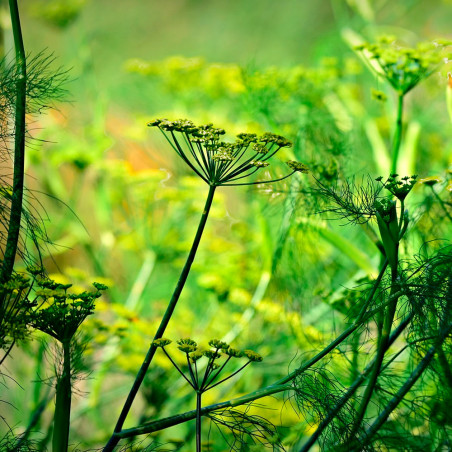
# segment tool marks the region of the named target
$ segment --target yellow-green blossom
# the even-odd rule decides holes
[[[257,353],[251,350],[244,350],[243,354],[251,361],[254,362],[261,362],[263,359],[263,357]]]
[[[172,343],[172,341],[168,339],[164,338],[160,338],[153,341],[153,345],[156,347],[162,347],[162,348]]]
[[[268,183],[284,179],[300,169],[292,168],[293,172],[278,179],[255,182],[242,182],[243,179],[268,166],[268,160],[272,157],[282,148],[291,146],[290,141],[283,137],[272,133],[265,133],[260,136],[248,133],[239,133],[235,142],[229,142],[223,141],[222,137],[225,133],[224,129],[215,127],[211,124],[197,126],[190,120],[183,119],[172,121],[165,119],[157,119],[148,123],[148,126],[157,127],[165,136],[175,151],[194,172],[210,186],[245,185],[260,183]]]

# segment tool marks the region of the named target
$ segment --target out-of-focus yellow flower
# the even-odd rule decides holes
[[[431,176],[419,180],[420,183],[425,185],[432,186],[436,185],[437,183],[441,183],[442,181],[442,179],[438,176]]]

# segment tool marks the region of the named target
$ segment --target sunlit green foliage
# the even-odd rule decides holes
[[[202,179],[221,185],[205,164],[235,165],[234,152],[250,151],[244,182],[260,182],[246,187],[217,189],[204,235],[181,298],[164,338],[195,337],[203,344],[213,337],[236,345],[217,360],[198,352],[191,343],[171,344],[158,339],[189,380],[189,363],[246,362],[240,351],[254,349],[265,359],[203,395],[203,407],[266,388],[300,368],[358,320],[364,311],[372,315],[323,359],[254,405],[240,405],[211,412],[202,419],[205,451],[278,449],[299,450],[337,407],[337,415],[322,431],[318,443],[328,451],[347,435],[364,442],[365,427],[378,419],[377,407],[387,407],[442,333],[450,297],[450,240],[452,229],[452,188],[450,126],[446,103],[448,42],[435,40],[441,30],[425,24],[427,12],[438,11],[428,22],[437,25],[450,16],[445,3],[423,6],[421,2],[379,5],[368,2],[332,2],[334,20],[326,6],[315,5],[322,17],[294,14],[310,6],[289,1],[280,17],[274,14],[264,28],[267,38],[288,46],[286,33],[298,29],[301,37],[309,23],[330,33],[321,39],[297,39],[289,53],[276,55],[264,38],[256,57],[237,45],[236,37],[249,50],[248,34],[275,6],[266,1],[267,12],[243,1],[246,32],[240,28],[240,14],[235,10],[233,58],[227,52],[227,39],[202,34],[212,26],[205,22],[195,30],[210,53],[195,44],[186,52],[184,26],[202,18],[221,29],[210,3],[167,5],[133,1],[127,8],[107,2],[29,0],[24,7],[27,49],[60,46],[56,52],[74,66],[73,102],[30,123],[35,140],[27,151],[27,205],[33,209],[24,224],[34,235],[24,235],[24,244],[49,236],[54,244],[17,258],[17,274],[0,288],[6,301],[1,319],[14,318],[2,331],[2,348],[16,344],[0,370],[15,376],[24,391],[10,381],[3,400],[16,406],[6,417],[14,432],[3,426],[5,448],[14,448],[29,425],[35,433],[25,437],[16,450],[43,450],[50,445],[54,393],[47,383],[63,375],[61,349],[31,326],[38,326],[54,335],[62,328],[76,339],[71,353],[82,353],[89,378],[80,383],[73,377],[70,448],[81,450],[103,447],[111,434],[127,392],[154,335],[188,253],[208,188]],[[440,450],[450,445],[450,338],[446,339],[428,369],[365,448],[372,450]],[[195,409],[195,394],[160,349],[146,376],[126,426],[132,427]],[[161,127],[176,148],[172,151],[166,139],[145,126],[154,117],[189,118],[195,124],[218,123],[234,136],[246,131],[240,144],[215,135],[208,144],[216,147],[212,155],[201,141],[195,148],[198,176],[183,157],[192,158],[182,130]],[[195,450],[194,420],[134,440],[124,437],[118,450]],[[394,327],[406,316],[415,316],[386,353],[369,405],[362,402],[374,356],[381,347],[384,315],[397,297]],[[265,164],[271,142],[257,139],[268,130],[294,144],[279,150],[277,156],[289,165]],[[27,263],[41,260],[56,288],[38,288],[32,273],[23,281]],[[52,84],[46,85],[54,63],[48,59],[43,67],[36,63],[35,90],[28,93],[38,101]],[[154,9],[169,12],[173,40],[164,34]],[[11,195],[9,185],[2,183],[1,206],[7,209]],[[405,96],[402,121],[396,126],[397,96]],[[377,280],[386,256],[398,274],[391,279],[390,268]],[[378,39],[380,29],[400,32],[398,39]],[[365,413],[363,426],[353,425],[361,406]],[[6,94],[11,73],[6,68],[1,79]],[[264,186],[260,183],[281,178],[294,169],[293,177]],[[338,406],[357,380],[361,388]],[[226,30],[231,17],[217,4]],[[401,134],[395,159],[394,138],[398,126]],[[48,102],[31,104],[33,114]],[[85,285],[90,281],[102,282],[95,290]],[[73,329],[58,321],[63,313]],[[110,289],[100,298],[96,297],[105,284]],[[7,139],[12,128],[0,126]],[[38,304],[40,315],[29,321]],[[13,113],[9,102],[4,114]],[[294,16],[289,25],[286,10]],[[366,71],[360,59],[374,71]]]

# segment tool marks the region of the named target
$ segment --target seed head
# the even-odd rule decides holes
[[[257,353],[251,350],[244,350],[243,354],[250,360],[248,361],[257,362],[261,362],[263,359],[263,357]]]
[[[108,288],[109,287],[104,284],[96,282],[93,282],[92,284],[96,289],[100,291],[107,290]],[[66,288],[68,288],[72,285],[68,285],[70,286]]]
[[[197,343],[191,339],[187,338],[188,339],[181,339],[177,341],[178,347],[179,350],[185,353],[191,353],[196,351],[197,349]]]
[[[230,349],[225,350],[225,353],[229,356],[237,358],[244,356],[244,354],[242,351],[232,348],[228,348]]]
[[[211,339],[208,344],[212,347],[218,349],[226,350],[230,347],[229,346],[226,342],[218,340],[219,339]]]
[[[292,170],[296,172],[307,173],[309,172],[309,170],[307,166],[299,162],[290,160],[292,161],[285,162]]]
[[[158,348],[160,347],[162,348],[172,343],[173,342],[169,339],[163,338],[159,338],[161,339],[157,339],[152,342],[153,345]]]
[[[191,362],[195,362],[202,358],[204,356],[204,352],[202,351],[196,351],[189,354]]]
[[[406,176],[398,180],[398,174],[392,174],[384,184],[383,182],[383,186],[389,191],[397,198],[401,201],[405,199],[412,189],[416,183],[417,175],[410,176]]]
[[[269,166],[269,164],[268,162],[256,161],[252,160],[249,164],[257,168],[261,168]]]
[[[189,120],[183,119],[172,121],[165,119],[156,119],[147,124],[151,127],[157,127],[166,137],[176,152],[195,173],[211,186],[240,185],[248,185],[258,183],[268,183],[274,181],[250,182],[244,182],[243,179],[253,174],[258,170],[269,165],[267,161],[283,147],[291,146],[290,142],[284,137],[271,133],[265,133],[259,137],[253,133],[241,133],[237,135],[236,141],[232,143],[220,140],[225,133],[224,129],[214,127],[212,123],[198,126]],[[183,140],[179,140],[179,134],[183,136]],[[279,180],[289,176],[289,174],[276,180]],[[255,158],[259,155],[259,159]]]
[[[219,359],[222,355],[222,354],[216,351],[210,350],[206,350],[208,351],[204,351],[204,356],[205,356],[210,359],[214,360]]]
[[[421,42],[414,48],[404,48],[396,45],[394,36],[383,36],[378,39],[376,43],[365,43],[355,46],[355,50],[361,52],[366,52],[368,57],[376,61],[380,69],[380,72],[398,93],[405,94],[413,88],[422,80],[428,77],[434,72],[436,67],[442,62],[442,56],[441,51],[450,44],[446,41],[439,40],[434,43],[428,42]]]

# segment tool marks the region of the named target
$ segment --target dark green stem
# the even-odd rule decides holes
[[[447,357],[443,349],[442,345],[438,350],[438,356],[439,362],[443,370],[445,378],[450,389],[452,392],[452,371],[450,362]]]
[[[448,325],[442,332],[442,333],[436,344],[432,345],[424,357],[392,399],[387,404],[384,410],[379,415],[359,441],[360,446],[359,450],[363,450],[364,446],[368,444],[373,437],[379,430],[386,421],[391,413],[399,404],[428,367],[437,351],[441,346],[445,339],[452,329],[452,325]]]
[[[14,131],[14,159],[13,182],[10,217],[8,227],[7,241],[0,276],[0,282],[3,283],[9,279],[13,271],[14,263],[17,251],[20,229],[23,199],[24,181],[25,141],[26,125],[25,121],[26,103],[26,60],[17,1],[18,0],[9,0],[10,11],[15,48],[15,63],[16,67],[15,78],[15,108]]]
[[[177,284],[158,329],[153,340],[161,339],[165,331],[172,316],[186,281],[200,242],[213,200],[216,187],[211,184],[205,205],[192,246],[180,276]],[[145,358],[137,375],[118,419],[114,432],[117,433],[121,431],[124,423],[137,393],[144,379],[145,375],[154,356],[157,348],[151,343]],[[103,452],[113,451],[115,446],[119,441],[119,437],[114,433],[105,447]]]
[[[56,401],[54,417],[54,422],[52,448],[53,452],[66,452],[68,449],[71,403],[71,369],[70,346],[70,341],[65,341],[63,344],[63,370],[62,374],[58,379],[56,390]]]
[[[362,322],[367,320],[365,313],[374,296],[384,274],[387,264],[386,260],[363,307],[355,323],[348,328],[332,342],[315,356],[307,361],[299,368],[270,385],[241,397],[202,408],[201,414],[204,415],[214,411],[242,405],[273,394],[294,389],[289,383],[296,377],[312,366],[333,350],[351,334],[362,325]],[[192,411],[151,422],[137,427],[114,432],[104,451],[112,451],[121,438],[128,438],[138,435],[150,433],[183,423],[196,418],[196,410]],[[398,292],[395,296],[401,296]]]
[[[31,415],[30,421],[24,433],[22,433],[19,440],[16,444],[15,447],[17,451],[24,450],[20,447],[26,443],[31,433],[36,430],[37,425],[39,424],[43,413],[45,409],[49,403],[53,398],[53,393],[51,396],[47,393],[41,401],[37,405],[33,411]]]
[[[195,388],[194,383],[190,382],[190,381],[185,375],[182,370],[181,370],[177,364],[166,351],[164,347],[162,347],[162,350],[165,354],[172,364],[176,369],[179,373],[187,382],[194,390]]]
[[[112,435],[118,439],[133,437],[139,435],[146,434],[158,431],[196,419],[197,411],[192,409],[191,411],[161,419],[144,424],[138,427],[123,430]],[[200,409],[201,416],[208,414],[215,411],[222,410],[247,404],[255,400],[278,393],[293,389],[292,385],[280,385],[274,384],[258,390],[241,397],[227,401],[207,406]]]
[[[437,200],[441,206],[449,220],[452,222],[452,217],[449,213],[445,205],[443,200],[441,198],[435,191],[432,185],[430,187],[434,196]]]
[[[392,285],[390,294],[393,298],[386,309],[383,321],[381,335],[380,333],[378,343],[375,361],[369,380],[356,414],[352,429],[349,435],[349,439],[353,438],[360,426],[363,420],[369,403],[375,388],[378,376],[379,376],[384,357],[388,347],[393,322],[398,300],[398,297],[394,297],[394,294],[397,293],[398,288],[396,284],[397,278],[397,268],[392,268],[391,273]]]
[[[197,452],[201,452],[201,415],[202,399],[201,401],[202,396],[202,392],[198,390],[197,394],[196,403],[196,450]]]
[[[216,376],[207,384],[206,383],[206,387],[205,391],[209,390],[223,383],[233,377],[239,373],[252,362],[250,361],[247,362],[247,363],[231,374],[218,382],[212,385],[211,383],[215,380]]]
[[[334,407],[330,410],[317,429],[300,450],[300,452],[307,452],[315,443],[328,425],[330,424],[340,411],[362,384],[374,367],[376,361],[375,357],[366,367],[363,372],[359,375],[350,386],[345,394],[340,399]],[[409,324],[413,318],[413,314],[410,314],[406,319],[401,322],[397,328],[391,335],[388,345],[389,348]]]
[[[267,184],[276,182],[281,181],[291,176],[296,172],[294,170],[293,172],[284,176],[283,177],[271,180],[260,181],[244,183],[222,183],[221,186],[235,186],[250,185]]]
[[[404,93],[398,93],[398,101],[397,110],[396,125],[392,148],[392,155],[391,174],[397,173],[397,164],[399,156],[402,135],[403,121],[403,105]]]
[[[359,327],[361,326],[361,321],[368,320],[364,316],[365,310],[373,298],[386,268],[387,260],[383,266],[371,292],[357,320],[358,323],[351,326],[320,352],[297,369],[270,385],[238,398],[205,407],[201,409],[201,414],[205,415],[211,412],[228,408],[239,406],[270,395],[289,390],[293,390],[293,386],[289,384],[293,379],[311,367],[334,349]],[[112,438],[115,438],[114,445],[122,438],[129,438],[135,436],[154,432],[192,420],[196,418],[196,409],[192,411],[158,420],[136,427],[122,430],[114,433]],[[397,292],[396,297],[401,295]]]

